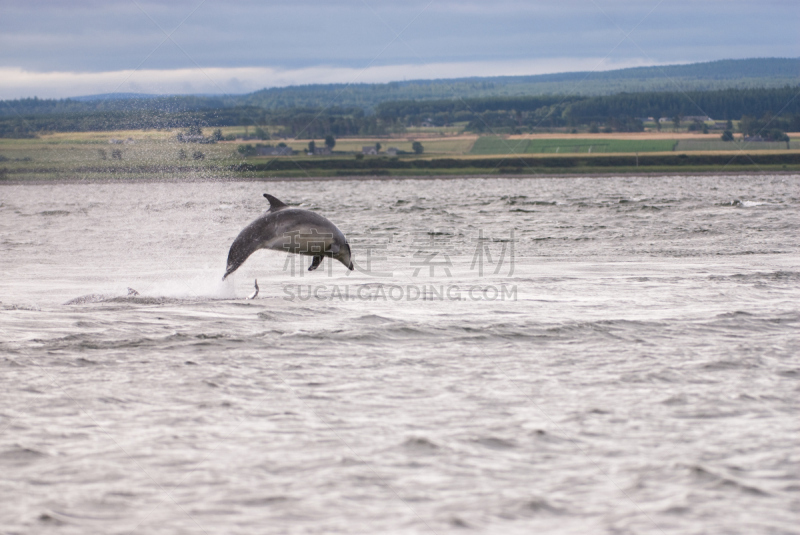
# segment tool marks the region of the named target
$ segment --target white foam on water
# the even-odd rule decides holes
[[[152,282],[149,286],[142,289],[134,288],[139,291],[141,296],[150,297],[163,297],[193,299],[236,299],[235,287],[232,280],[222,281],[218,269],[189,278],[161,280]]]

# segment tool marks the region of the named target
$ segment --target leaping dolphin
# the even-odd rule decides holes
[[[270,207],[267,212],[242,230],[231,245],[227,261],[227,267],[223,280],[241,266],[252,253],[259,249],[269,249],[311,256],[313,259],[308,271],[316,270],[326,256],[338,260],[350,270],[354,269],[349,245],[343,233],[332,223],[324,217],[307,210],[290,207],[273,196],[265,193],[264,197],[269,201]]]

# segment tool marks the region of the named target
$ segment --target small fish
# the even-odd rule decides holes
[[[259,287],[257,283],[257,279],[255,279],[254,288],[255,286],[255,291],[249,296],[246,299],[250,300],[255,299],[259,292]]]

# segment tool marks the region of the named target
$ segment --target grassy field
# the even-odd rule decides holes
[[[195,164],[200,165],[210,162],[233,162],[241,160],[234,145],[222,143],[218,144],[193,144],[179,143],[174,133],[165,132],[117,131],[118,132],[54,134],[43,136],[37,139],[0,139],[0,166],[13,169],[18,167],[49,166],[65,168],[101,166],[124,167],[147,165]],[[202,153],[202,158],[194,159],[195,152]],[[112,139],[120,143],[111,143]]]
[[[212,144],[180,143],[172,131],[119,131],[112,132],[66,133],[46,135],[33,139],[0,139],[0,180],[80,180],[140,178],[157,179],[261,178],[284,177],[383,175],[388,176],[541,174],[631,172],[738,170],[757,171],[799,171],[800,163],[792,159],[800,150],[800,141],[792,141],[788,151],[785,143],[724,143],[711,137],[699,138],[680,137],[676,139],[632,134],[597,137],[558,135],[513,136],[508,138],[472,135],[416,137],[426,149],[421,156],[410,154],[413,137],[338,139],[332,156],[306,156],[307,140],[285,140],[298,153],[292,156],[270,157],[244,157],[236,150],[240,145],[262,143],[258,141],[231,141]],[[396,157],[355,155],[362,147],[380,142],[383,150],[392,147],[410,153]],[[737,150],[767,158],[757,165],[731,161],[721,156]],[[617,164],[603,163],[602,159],[613,154],[628,154]],[[702,155],[719,157],[712,166],[702,159]],[[646,158],[656,158],[659,153],[668,159],[647,164]],[[690,154],[690,161],[671,160],[685,152]],[[224,134],[245,132],[240,128],[223,129]],[[487,166],[485,160],[493,157],[498,163]],[[324,140],[315,140],[318,146],[324,146]],[[212,129],[206,129],[205,134],[210,136]],[[640,153],[638,160],[633,153]]]
[[[475,142],[468,154],[479,155],[517,154],[522,154],[526,153],[528,145],[532,142],[528,139],[509,139],[497,136],[481,136]]]
[[[382,152],[391,147],[403,151],[412,152],[412,144],[415,139],[422,143],[424,150],[424,154],[445,154],[460,155],[468,153],[477,136],[451,136],[453,137],[411,138],[407,137],[388,139],[372,139],[368,138],[350,139],[337,139],[334,150],[338,152],[361,152],[363,146],[373,145],[377,142],[381,144]],[[296,146],[307,147],[308,141],[297,142],[287,141],[286,143],[294,148]],[[318,147],[324,145],[324,140],[314,140]]]
[[[469,154],[491,155],[508,154],[545,154],[584,153],[588,154],[605,153],[665,152],[673,150],[677,141],[671,140],[645,139],[640,140],[573,138],[567,139],[563,138],[547,139],[540,138],[528,139],[506,139],[495,136],[485,136],[478,139]]]
[[[553,140],[537,139],[530,142],[525,153],[531,154],[540,153],[614,153],[647,152],[661,152],[672,151],[675,144],[673,140],[634,140],[600,139]]]
[[[724,142],[720,140],[681,140],[677,142],[675,151],[728,151],[732,150],[747,151],[780,150],[787,150],[787,145],[785,142],[744,142],[740,140],[729,142]],[[793,140],[789,142],[788,150],[800,150],[800,140]]]

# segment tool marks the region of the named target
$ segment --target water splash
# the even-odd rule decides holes
[[[153,282],[148,286],[137,288],[141,295],[145,297],[162,297],[192,299],[236,299],[235,285],[232,280],[221,281],[219,274],[219,269],[202,273],[190,278],[158,280]]]

